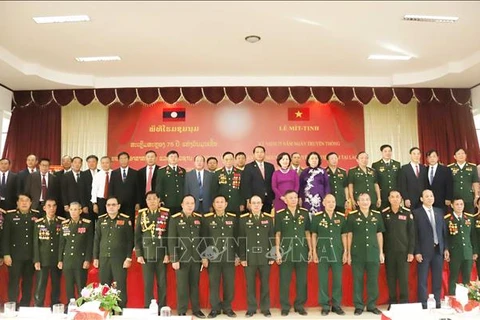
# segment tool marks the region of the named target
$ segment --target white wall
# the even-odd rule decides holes
[[[2,123],[1,119],[3,118],[3,111],[7,111],[10,112],[12,103],[13,92],[0,86],[0,132],[2,132],[4,128],[2,128]]]
[[[472,104],[474,117],[476,125],[476,128],[480,128],[480,85],[477,86],[471,90],[472,100]]]

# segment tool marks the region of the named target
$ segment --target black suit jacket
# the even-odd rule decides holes
[[[7,210],[15,209],[16,205],[17,197],[20,191],[19,186],[19,181],[18,176],[17,174],[10,171],[6,179],[6,185],[5,190],[3,195],[2,195],[5,199],[2,206],[1,207],[2,209]],[[0,180],[2,175],[0,171]],[[0,182],[1,184],[1,179]]]
[[[121,171],[120,168],[116,169],[112,171],[110,180],[109,185],[109,196],[113,196],[117,197],[119,201],[125,209],[138,203],[140,203],[139,189],[138,182],[138,171],[129,167],[128,169],[127,176],[125,182],[122,181]]]
[[[452,200],[453,194],[453,179],[452,174],[450,169],[445,166],[439,164],[436,169],[433,181],[431,184],[428,178],[430,167],[427,167],[427,174],[428,188],[432,190],[435,198],[434,206],[446,210],[445,200]]]
[[[242,174],[242,178],[241,189],[243,197],[248,200],[254,195],[260,196],[263,199],[265,199],[271,203],[275,197],[272,188],[272,176],[275,170],[274,166],[270,163],[264,161],[265,179],[263,178],[260,170],[256,162],[254,161],[246,165]]]
[[[25,185],[27,177],[30,175],[30,172],[28,168],[25,168],[25,169],[19,172],[18,173],[18,183],[19,193],[24,192],[25,188]]]
[[[427,189],[428,184],[427,175],[427,169],[423,164],[419,164],[419,177],[417,178],[413,169],[410,163],[402,166],[400,173],[400,189],[402,196],[404,200],[410,200],[411,204],[411,209],[415,209],[421,205],[420,198],[423,190]]]
[[[434,244],[433,229],[425,209],[422,206],[414,210],[413,210],[415,230],[415,247],[414,254],[422,254],[424,259],[433,257],[435,251]],[[439,208],[433,207],[439,248],[441,255],[444,251],[447,247],[447,230],[444,218],[443,210]]]
[[[141,208],[145,208],[146,206],[146,201],[145,194],[147,178],[148,173],[147,170],[147,166],[143,167],[138,170],[138,185],[139,189],[138,191],[141,196],[141,200],[140,204]],[[156,182],[157,172],[160,167],[160,166],[155,165],[153,170],[152,181],[152,190],[155,191],[156,186]]]
[[[25,185],[25,192],[31,196],[32,202],[32,208],[38,210],[43,209],[39,207],[39,203],[41,194],[41,175],[39,171],[31,174],[27,177]],[[55,199],[57,203],[57,207],[60,206],[59,202],[59,196],[60,184],[58,178],[54,175],[48,172],[48,185],[47,194],[46,198],[50,198]]]
[[[63,205],[68,205],[72,202],[76,202],[80,203],[82,207],[87,206],[86,200],[86,196],[84,193],[84,188],[82,178],[80,174],[80,180],[76,181],[75,179],[73,171],[69,171],[62,177],[61,182],[62,191],[61,193]]]
[[[91,199],[91,195],[93,180],[93,176],[89,169],[86,170],[81,172],[82,185],[84,189],[83,194],[85,195],[85,199],[87,202],[87,206],[91,206],[92,205],[90,201]],[[96,172],[99,172],[99,169],[96,169]]]

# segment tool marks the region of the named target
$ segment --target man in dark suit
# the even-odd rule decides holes
[[[60,185],[57,177],[49,172],[50,160],[46,158],[41,158],[39,164],[39,171],[33,173],[28,176],[25,184],[25,188],[24,192],[31,196],[32,204],[32,209],[39,210],[37,211],[43,212],[43,208],[46,199],[53,199],[58,201],[59,197],[59,193]]]
[[[263,206],[262,211],[270,213],[272,208],[272,203],[275,197],[272,188],[272,176],[275,169],[274,168],[273,164],[264,161],[265,157],[265,148],[262,146],[256,146],[253,150],[253,154],[254,160],[246,165],[242,177],[241,190],[244,198],[247,202],[247,206],[249,207],[249,200],[253,195],[257,195],[261,197],[263,201]]]
[[[93,222],[97,220],[98,215],[93,212],[93,205],[91,201],[90,202],[92,190],[93,178],[98,171],[97,167],[98,163],[98,157],[94,155],[89,155],[86,159],[88,169],[81,172],[80,176],[82,181],[83,189],[83,193],[85,197],[86,204],[83,208],[83,214],[89,219]]]
[[[29,154],[26,159],[26,163],[27,167],[23,170],[18,173],[19,185],[19,189],[20,193],[24,191],[25,189],[25,183],[28,175],[32,173],[37,171],[38,160],[36,156],[32,154]]]
[[[17,208],[16,207],[16,202],[19,191],[18,175],[10,171],[10,160],[5,158],[0,160],[0,209],[5,211]]]
[[[121,167],[112,171],[111,178],[109,185],[109,193],[110,197],[116,197],[121,205],[121,211],[130,217],[131,224],[134,225],[135,215],[135,211],[140,209],[140,201],[138,182],[138,174],[137,170],[131,168],[128,166],[130,157],[127,152],[122,152],[118,154],[118,159]]]
[[[213,177],[213,173],[204,169],[205,165],[205,158],[201,155],[197,155],[194,159],[194,169],[188,172],[185,177],[184,194],[190,194],[194,196],[195,200],[195,212],[204,214],[210,212],[210,208],[212,207],[212,199],[213,197],[211,193]]]
[[[68,210],[65,210],[66,206],[69,205],[69,201],[68,203],[64,203],[63,200],[63,191],[61,186],[63,185],[63,179],[65,175],[66,174],[72,170],[72,161],[73,159],[68,155],[64,155],[61,159],[61,165],[63,169],[58,171],[55,171],[54,173],[58,179],[58,182],[60,187],[58,191],[57,210],[57,215],[68,217],[69,213]]]
[[[87,207],[87,198],[84,193],[84,189],[83,182],[81,178],[81,170],[83,159],[77,156],[72,159],[72,163],[71,170],[64,174],[61,180],[62,193],[61,191],[65,214],[68,218],[69,212],[69,204],[73,202],[81,203],[82,207]]]
[[[425,166],[420,163],[421,155],[421,150],[417,147],[412,147],[409,152],[411,157],[411,162],[402,166],[400,173],[400,179],[399,183],[402,197],[404,199],[405,207],[412,209],[412,210],[421,206],[420,199],[422,191],[427,188],[427,170]]]
[[[140,207],[143,208],[147,207],[145,194],[150,191],[155,191],[156,183],[157,171],[160,167],[156,165],[157,159],[157,155],[155,151],[150,150],[145,153],[146,166],[138,170],[138,177],[139,181],[138,185],[139,189],[139,193],[141,197]]]
[[[426,153],[428,164],[427,170],[428,184],[428,188],[432,190],[435,200],[433,206],[442,209],[445,215],[451,203],[453,195],[453,180],[451,170],[447,167],[439,164],[439,159],[438,154],[436,150],[431,150]]]
[[[447,243],[447,232],[442,209],[433,207],[435,200],[433,192],[427,189],[421,193],[421,201],[423,205],[413,211],[415,230],[415,247],[414,252],[417,263],[418,285],[418,301],[422,303],[423,308],[426,309],[427,305],[428,274],[430,269],[432,273],[432,289],[436,302],[436,307],[440,309],[440,299],[442,279],[442,272],[444,259],[449,262],[449,253]]]

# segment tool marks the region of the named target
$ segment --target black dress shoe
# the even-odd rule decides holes
[[[330,310],[338,315],[345,315],[345,313],[343,309],[339,306],[335,307],[332,307],[332,310]]]
[[[271,312],[268,310],[264,311],[262,311],[262,314],[266,317],[271,317]]]
[[[294,311],[298,313],[300,315],[304,316],[308,315],[308,314],[305,309],[301,308],[303,309],[295,309]]]
[[[356,308],[354,311],[354,315],[361,315],[363,312],[363,310],[361,309]]]
[[[217,317],[218,313],[219,314],[216,310],[212,310],[208,315],[207,317],[209,318],[213,318]]]
[[[245,315],[245,317],[248,317],[246,318],[251,317],[256,313],[256,312],[257,311],[247,311]]]
[[[329,310],[323,309],[321,311],[321,315],[323,316],[327,316],[329,314]]]
[[[375,314],[376,315],[380,315],[383,313],[377,308],[373,308],[375,309],[367,309],[367,311]]]
[[[186,316],[186,313],[179,313],[178,316]]]
[[[289,312],[289,310],[281,310],[281,315],[284,316],[288,316]]]
[[[206,318],[205,314],[200,310],[199,311],[193,312],[192,315],[198,318],[204,319],[205,318]]]
[[[236,313],[234,312],[232,311],[234,310],[226,310],[228,311],[223,311],[224,314],[231,318],[237,317]]]

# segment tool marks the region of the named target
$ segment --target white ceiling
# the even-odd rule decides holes
[[[383,1],[361,2],[315,2],[311,1],[269,2],[126,2],[36,2],[2,1],[0,5],[0,83],[14,90],[103,87],[210,86],[296,86],[397,86],[420,87],[472,87],[480,82],[480,2],[413,2],[389,2]],[[31,18],[35,16],[74,15],[87,13],[93,21],[85,23],[38,25]],[[461,17],[457,23],[445,24],[402,21],[404,14],[450,15]],[[416,57],[408,61],[367,61],[369,54],[410,54]],[[117,62],[78,63],[75,56],[119,55],[123,60]],[[246,43],[244,37],[251,34],[261,35],[262,40],[255,44]]]

